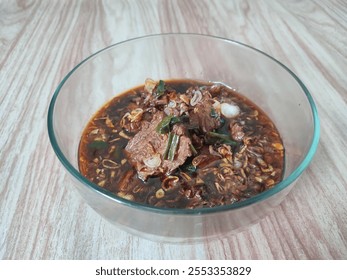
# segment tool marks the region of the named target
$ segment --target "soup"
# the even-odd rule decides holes
[[[143,85],[132,89],[114,98],[102,107],[92,118],[87,125],[81,138],[78,156],[80,172],[92,182],[125,199],[164,208],[184,208],[188,209],[226,205],[247,199],[271,188],[282,180],[284,169],[284,147],[280,136],[274,124],[262,110],[249,100],[225,84],[186,80],[154,81],[148,78]]]

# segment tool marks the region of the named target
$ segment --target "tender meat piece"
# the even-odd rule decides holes
[[[231,134],[233,139],[237,141],[241,141],[243,138],[245,134],[243,131],[243,127],[240,124],[236,123],[231,125],[230,124]]]
[[[162,121],[165,116],[164,112],[157,112],[153,117],[152,122],[143,121],[141,129],[128,143],[125,149],[126,155],[129,161],[137,171],[139,179],[146,180],[149,176],[165,174],[169,174],[186,161],[187,157],[191,156],[190,139],[185,134],[185,129],[178,125],[174,125],[173,132],[180,136],[177,150],[173,161],[162,159],[167,146],[168,136],[167,134],[160,134],[156,132],[157,125]]]
[[[164,171],[162,168],[162,157],[160,156],[165,150],[166,144],[168,137],[166,134],[157,134],[156,129],[157,125],[162,121],[166,114],[159,112],[154,114],[153,118],[151,122],[143,121],[140,131],[130,140],[125,148],[125,153],[130,163],[134,166],[138,173],[138,175],[142,180],[146,180],[148,176],[154,175],[158,175]]]
[[[213,106],[212,106],[214,102],[213,99],[206,95],[205,95],[201,101],[193,107],[195,108],[189,112],[190,118],[190,123],[193,127],[195,125],[199,127],[205,133],[212,131],[221,126],[220,118],[218,117],[213,117],[211,114],[213,110]]]

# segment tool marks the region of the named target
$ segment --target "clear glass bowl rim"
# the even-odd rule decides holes
[[[296,180],[311,162],[319,144],[320,126],[317,109],[312,97],[308,90],[301,80],[286,66],[274,58],[264,52],[243,43],[237,41],[216,36],[193,33],[162,33],[143,36],[129,39],[109,46],[91,55],[83,60],[72,69],[63,79],[58,86],[54,93],[49,106],[47,121],[49,138],[54,151],[63,165],[68,171],[71,174],[86,187],[94,191],[96,195],[102,195],[107,197],[117,203],[147,211],[153,211],[161,214],[172,215],[200,215],[233,210],[248,206],[267,199],[283,190]],[[61,89],[72,74],[82,65],[87,62],[92,58],[112,48],[134,41],[146,40],[151,38],[160,37],[176,37],[174,36],[196,37],[206,38],[223,41],[232,44],[238,45],[249,49],[267,57],[279,65],[291,75],[300,86],[309,102],[313,118],[314,131],[312,140],[308,151],[304,158],[293,172],[286,178],[272,188],[246,200],[232,204],[210,208],[189,209],[161,208],[156,207],[123,199],[91,182],[80,173],[66,158],[60,148],[57,142],[53,126],[53,116],[55,104]]]

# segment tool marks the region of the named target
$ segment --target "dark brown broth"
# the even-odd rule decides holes
[[[182,208],[215,207],[214,206],[229,204],[249,198],[272,187],[282,179],[284,166],[284,153],[282,141],[277,130],[274,125],[264,112],[248,99],[231,89],[223,85],[215,84],[220,90],[212,96],[216,99],[226,99],[238,105],[241,111],[240,115],[232,119],[223,118],[223,124],[214,132],[231,135],[230,125],[241,124],[245,137],[232,147],[232,157],[214,159],[205,166],[198,166],[193,172],[191,163],[195,156],[189,157],[184,164],[175,170],[170,176],[176,176],[180,180],[171,188],[163,191],[164,185],[163,181],[169,177],[165,175],[151,176],[145,181],[138,178],[136,170],[130,163],[124,150],[130,140],[123,137],[132,138],[137,132],[126,131],[120,127],[120,121],[126,113],[141,106],[145,97],[143,85],[132,89],[112,99],[95,114],[88,124],[83,133],[79,148],[79,167],[82,174],[94,183],[112,192],[121,197],[138,202],[159,207]],[[172,80],[164,82],[167,88],[171,88],[178,93],[185,93],[190,87],[207,87],[209,91],[214,84],[190,80]],[[198,152],[209,156],[209,145],[216,151],[224,144],[218,143],[211,145],[205,143]],[[142,115],[142,121],[151,121],[152,115],[147,112]],[[157,106],[159,112],[161,107]],[[202,135],[200,131],[196,134]]]

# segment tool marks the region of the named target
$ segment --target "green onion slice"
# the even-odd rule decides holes
[[[167,159],[168,154],[172,143],[173,134],[171,131],[168,135],[168,139],[164,154],[163,153],[163,158],[164,160]]]
[[[213,139],[215,139],[215,142],[219,142],[224,144],[228,144],[232,146],[237,146],[240,144],[237,142],[232,140],[231,137],[225,134],[222,134],[214,132],[209,132],[208,131],[207,136]]]
[[[97,150],[104,149],[109,145],[106,142],[98,140],[97,140],[95,141],[94,141],[88,144],[88,148],[97,149]]]
[[[158,98],[159,97],[162,96],[165,92],[165,82],[162,80],[160,80],[158,85],[157,88],[156,94]]]
[[[168,154],[168,159],[171,161],[173,161],[175,156],[179,141],[180,136],[179,136],[175,134],[174,133],[172,140],[172,141]]]

